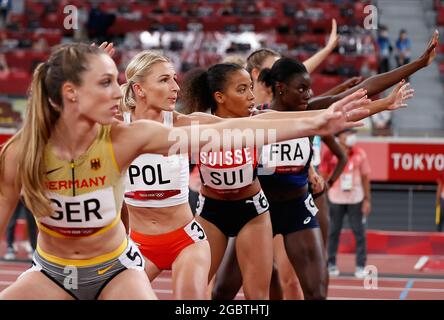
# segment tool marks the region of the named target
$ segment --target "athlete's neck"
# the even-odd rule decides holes
[[[221,118],[239,118],[240,116],[230,111],[226,108],[218,106],[214,114],[215,115]]]
[[[65,119],[63,114],[56,123],[48,141],[52,144],[53,150],[59,158],[67,160],[72,160],[77,158],[86,152],[97,136],[100,126],[98,123],[87,121],[73,121],[73,119]]]
[[[275,99],[274,98],[270,104],[270,108],[276,111],[289,111],[285,108],[284,104],[279,101]]]
[[[159,122],[163,122],[163,115],[162,110],[158,108],[154,108],[144,105],[139,105],[141,106],[136,106],[135,110],[132,113],[132,120],[139,120],[144,119],[151,120]]]

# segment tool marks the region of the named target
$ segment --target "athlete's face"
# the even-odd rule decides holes
[[[311,82],[310,77],[308,73],[302,73],[304,74],[297,75],[290,80],[288,84],[281,83],[277,88],[276,95],[280,95],[281,100],[286,110],[298,111],[302,111],[307,109],[308,105],[308,100],[312,97]],[[279,94],[282,92],[282,95]]]
[[[224,92],[219,92],[215,93],[215,97],[218,104],[218,108],[225,109],[224,112],[232,115],[235,117],[244,117],[249,116],[254,105],[253,83],[249,73],[244,69],[240,69],[231,73],[228,77],[228,79],[225,85]]]
[[[135,89],[136,95],[143,93],[138,97],[145,102],[144,105],[148,107],[165,111],[174,111],[178,94],[180,89],[176,81],[177,77],[173,65],[167,62],[159,62],[152,65],[148,74],[140,85],[140,88]]]
[[[121,97],[121,91],[117,81],[118,73],[115,63],[107,54],[95,54],[88,57],[88,68],[82,75],[82,82],[80,86],[68,84],[64,87],[64,96],[65,100],[64,104],[72,107],[69,112],[73,112],[73,117],[76,113],[81,117],[87,118],[96,122],[103,124],[110,124],[113,120],[118,111],[118,104]]]

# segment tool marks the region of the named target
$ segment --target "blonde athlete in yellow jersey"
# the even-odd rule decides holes
[[[82,44],[69,44],[56,49],[46,62],[39,65],[33,75],[28,108],[23,127],[2,149],[0,156],[0,235],[3,231],[22,193],[27,206],[36,218],[41,231],[38,236],[38,246],[33,259],[33,266],[0,294],[0,299],[156,299],[144,270],[144,262],[138,249],[127,237],[124,226],[119,217],[123,193],[123,177],[129,165],[140,155],[146,153],[168,154],[171,147],[175,146],[176,152],[186,153],[190,147],[197,148],[208,145],[207,140],[200,141],[200,135],[211,129],[212,134],[222,135],[223,129],[276,129],[276,140],[280,141],[309,135],[326,134],[359,125],[346,119],[369,114],[366,110],[356,109],[367,102],[362,92],[350,96],[312,118],[276,120],[235,119],[212,125],[203,125],[198,128],[169,128],[153,121],[141,120],[126,124],[115,119],[118,108],[118,103],[122,96],[117,80],[118,72],[114,62],[102,49]],[[258,146],[269,142],[266,136],[260,143],[256,140]],[[192,129],[197,138],[190,139]],[[246,145],[245,138],[241,145]]]

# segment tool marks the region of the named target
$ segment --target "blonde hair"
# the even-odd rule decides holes
[[[244,68],[246,67],[246,61],[242,56],[238,55],[228,55],[223,59],[222,63],[230,63],[237,64]]]
[[[259,70],[261,70],[263,64],[266,59],[267,58],[271,56],[280,58],[281,56],[277,51],[267,48],[261,48],[254,51],[247,57],[246,61],[247,63],[246,67],[247,71],[251,74],[252,70],[255,68]]]
[[[47,62],[39,64],[33,74],[26,113],[23,126],[3,147],[0,154],[0,177],[4,176],[6,153],[12,144],[17,144],[18,155],[17,180],[22,186],[22,193],[25,204],[36,217],[49,216],[54,212],[45,193],[46,188],[45,184],[46,176],[44,158],[44,149],[48,141],[55,123],[58,119],[63,108],[62,85],[68,81],[80,86],[82,82],[82,73],[88,69],[88,57],[92,54],[105,54],[101,49],[84,44],[77,44],[62,45],[52,53]],[[0,184],[0,194],[2,192]]]
[[[127,82],[125,84],[121,85],[122,97],[120,101],[120,111],[123,112],[133,111],[135,109],[136,105],[135,93],[133,87],[134,83],[143,83],[145,78],[149,73],[153,65],[160,62],[165,62],[169,63],[171,61],[169,59],[155,52],[146,50],[141,52],[134,56],[132,60],[129,63],[125,71],[125,77]]]

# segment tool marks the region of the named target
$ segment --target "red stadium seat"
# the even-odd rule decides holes
[[[54,29],[63,29],[63,24],[64,18],[63,14],[57,13],[48,13],[43,16],[43,17],[41,21],[41,25],[43,28]]]
[[[313,74],[312,76],[311,74],[312,82],[312,88],[314,92],[315,96],[321,94],[334,87],[338,85],[344,81],[342,77],[338,76],[329,76],[318,74]]]
[[[16,70],[12,70],[8,73],[0,72],[0,94],[7,95],[21,96],[25,96],[27,92],[28,86],[30,85],[32,77],[30,73],[24,71]]]
[[[16,50],[5,53],[5,57],[9,67],[13,68],[27,72],[31,72],[33,67],[39,62],[43,62],[48,58],[49,54],[45,52],[37,52],[30,50]]]
[[[61,43],[62,37],[62,33],[60,29],[49,29],[47,30],[43,29],[39,29],[32,33],[32,40],[35,41],[43,37],[46,41],[49,47],[50,46],[51,47]]]
[[[138,20],[130,20],[125,18],[121,16],[117,16],[116,20],[115,21],[111,27],[109,28],[108,33],[112,35],[123,35],[130,32],[137,31],[142,31],[149,30],[154,20],[149,19],[145,18]]]
[[[437,17],[437,25],[442,26],[444,26],[444,7],[440,7],[437,12],[436,19]]]

